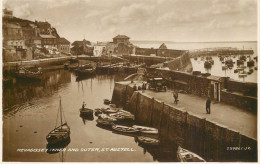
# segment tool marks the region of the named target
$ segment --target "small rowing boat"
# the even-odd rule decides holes
[[[154,146],[158,146],[159,144],[159,140],[153,138],[141,136],[140,136],[136,139],[141,143],[147,145]]]
[[[184,149],[179,146],[177,152],[177,159],[181,162],[206,162],[203,158],[196,154],[188,150]]]
[[[93,115],[93,110],[88,108],[80,108],[79,111],[80,109],[80,114],[83,115]]]
[[[112,122],[114,121],[102,119],[98,119],[96,120],[97,124],[106,126],[110,126],[110,127],[115,124]]]
[[[116,131],[127,133],[136,133],[139,131],[131,127],[119,125],[113,125],[112,128]]]
[[[150,127],[141,126],[135,125],[132,126],[132,127],[143,133],[149,133],[154,134],[158,134],[158,129]]]

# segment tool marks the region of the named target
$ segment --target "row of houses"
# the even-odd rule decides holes
[[[119,54],[121,55],[125,54],[129,54],[132,52],[133,46],[131,42],[128,40],[131,39],[127,36],[123,35],[118,35],[114,37],[112,42],[96,42],[98,43],[91,44],[91,42],[84,39],[83,41],[76,41],[72,43],[71,53],[74,55],[83,55],[81,54],[93,56],[110,55],[115,55]]]
[[[36,48],[45,49],[47,53],[51,53],[55,52],[55,54],[70,54],[70,42],[64,38],[59,36],[55,28],[51,27],[50,23],[46,21],[45,22],[37,21],[33,22],[28,20],[24,20],[13,16],[11,11],[7,9],[3,9],[3,24],[2,28],[3,44],[3,53],[5,61],[12,60],[33,59],[36,57],[31,55],[35,53],[27,51],[32,51]],[[17,59],[15,59],[9,56],[13,56]]]

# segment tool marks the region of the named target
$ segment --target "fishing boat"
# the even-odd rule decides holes
[[[226,66],[222,66],[222,70],[224,70],[228,69],[228,66],[224,65]]]
[[[116,131],[127,133],[136,133],[139,131],[131,127],[120,125],[118,125],[114,124],[116,125],[112,125],[112,129]]]
[[[94,75],[96,70],[95,68],[87,68],[83,69],[76,69],[75,72],[77,76],[87,76]]]
[[[135,125],[132,126],[132,127],[137,130],[143,133],[145,133],[158,134],[158,129],[150,127],[141,126]]]
[[[102,110],[100,108],[96,108],[94,112],[96,117],[97,116],[100,114],[102,114]]]
[[[247,63],[247,67],[253,67],[255,63],[254,62],[253,60],[249,60]]]
[[[78,109],[80,110],[80,115],[84,116],[85,115],[93,115],[93,110],[88,108],[84,108],[86,107]]]
[[[42,80],[42,73],[41,68],[36,68],[29,70],[31,69],[27,69],[23,67],[19,69],[15,74],[16,78],[23,80]]]
[[[137,139],[140,143],[151,146],[158,146],[159,144],[159,140],[157,139],[151,138],[149,137],[139,136]]]
[[[60,115],[60,125],[57,127],[56,125],[55,127],[46,137],[46,139],[49,145],[50,144],[57,144],[67,140],[68,138],[69,140],[70,134],[70,128],[67,123],[65,119],[65,122],[63,123],[62,115],[63,116],[61,101],[61,97],[60,99],[60,102],[58,115]]]
[[[239,77],[246,77],[247,76],[247,72],[243,71],[242,71],[240,72],[239,73]]]
[[[204,66],[204,68],[211,68],[212,66],[211,62],[207,61],[205,61]]]
[[[112,125],[114,125],[113,121],[109,120],[102,119],[98,119],[96,120],[97,124],[99,124],[100,125],[112,127]]]
[[[101,119],[112,121],[117,121],[117,119],[107,115],[108,114],[102,114],[104,113],[100,114],[99,113],[98,118]]]
[[[109,105],[111,102],[109,99],[104,99],[104,104]]]
[[[206,162],[203,158],[196,154],[179,146],[177,152],[177,159],[181,162]]]

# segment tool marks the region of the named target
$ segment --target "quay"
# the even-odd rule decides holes
[[[237,157],[238,156],[242,156],[245,158],[255,160],[257,157],[257,117],[255,114],[233,106],[222,103],[216,103],[212,100],[211,107],[211,114],[206,114],[205,106],[206,102],[206,98],[202,98],[194,95],[189,94],[179,93],[179,104],[175,106],[171,89],[166,92],[156,92],[152,90],[136,91],[133,90],[133,85],[141,86],[143,82],[136,82],[124,81],[122,82],[116,82],[112,98],[112,103],[122,106],[135,115],[136,121],[142,125],[154,127],[159,129],[160,137],[160,141],[170,144],[173,142],[190,150],[196,150],[201,154],[205,154],[209,159],[213,159],[217,161],[221,158],[229,156]],[[229,151],[227,147],[233,147],[240,148],[246,146],[250,147],[250,151]]]
[[[68,60],[72,58],[71,56],[67,56],[65,57],[61,57],[51,58],[41,59],[25,61],[8,62],[4,62],[3,65],[3,70],[8,70],[8,71],[17,69],[15,68],[18,67],[35,67],[33,66],[42,67],[49,67],[45,69],[50,69],[50,66],[55,66],[57,68],[62,68],[64,67],[63,64],[68,61]]]

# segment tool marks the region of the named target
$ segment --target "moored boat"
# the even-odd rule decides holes
[[[159,144],[159,140],[157,139],[151,138],[149,137],[139,136],[137,139],[140,143],[151,146],[158,146]]]
[[[84,108],[86,107],[78,109],[80,110],[80,114],[83,115],[93,115],[93,110],[88,108]]]
[[[98,119],[96,120],[97,124],[105,126],[107,126],[112,127],[110,126],[114,125],[113,121],[109,120],[102,119]]]
[[[131,127],[120,125],[112,125],[113,130],[126,133],[136,133],[139,131]]]
[[[35,68],[38,70],[31,70],[24,68],[20,68],[15,74],[16,78],[23,80],[42,80],[42,73],[41,68]]]
[[[66,141],[70,136],[70,128],[67,123],[68,122],[63,123],[62,117],[62,113],[61,100],[60,98],[59,114],[60,112],[60,126],[56,127],[46,136],[46,141],[47,139],[48,144],[57,144],[61,142]]]
[[[158,134],[158,129],[150,127],[141,126],[135,125],[131,126],[135,129],[136,129],[141,132],[144,133]]]
[[[109,99],[104,99],[104,104],[109,105],[111,102]]]
[[[206,162],[203,158],[196,154],[179,146],[177,152],[177,159],[181,162]]]

